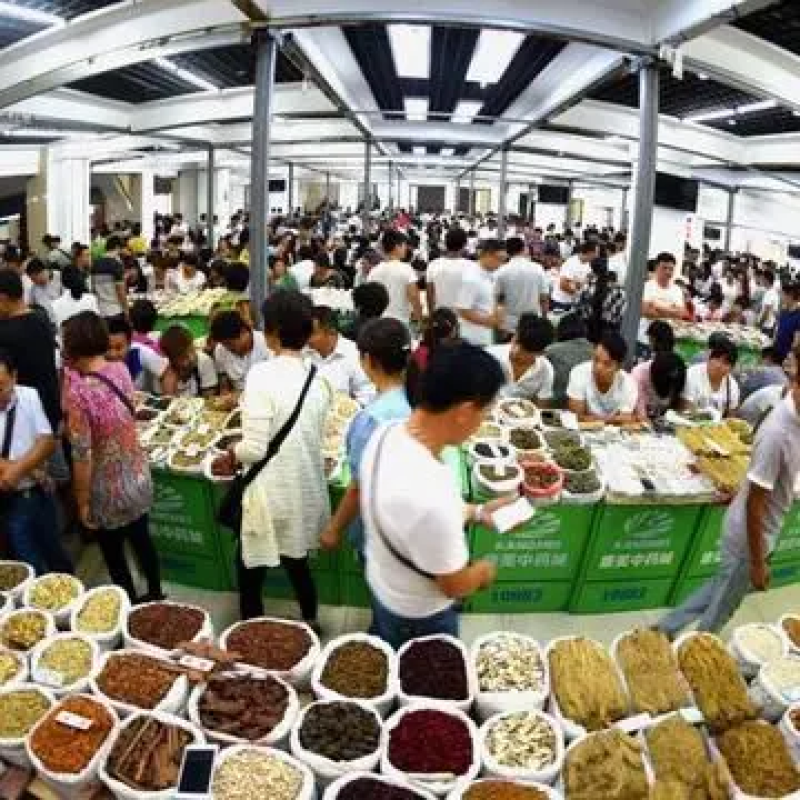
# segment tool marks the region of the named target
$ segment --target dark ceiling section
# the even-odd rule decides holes
[[[681,118],[691,114],[721,110],[758,101],[762,98],[741,91],[712,80],[702,80],[693,73],[684,73],[683,81],[676,79],[669,70],[665,69],[661,71],[660,91],[660,113]],[[619,104],[629,107],[638,107],[638,75],[627,75],[619,81],[604,86],[592,94],[593,99]]]
[[[783,108],[775,108],[764,111],[735,117],[736,125],[729,125],[726,120],[713,121],[706,123],[710,126],[746,137],[800,132],[800,117],[795,116],[791,110]]]
[[[230,88],[254,85],[255,52],[250,44],[240,44],[171,57],[175,64],[196,74],[221,88]],[[279,51],[276,66],[276,83],[301,82],[304,75]]]
[[[745,31],[768,41],[780,47],[800,55],[800,4],[795,0],[782,0],[782,2],[747,16],[737,22],[736,26]]]
[[[369,85],[378,107],[385,112],[403,112],[403,97],[395,67],[388,35],[384,26],[376,25],[364,25],[344,28],[344,34]]]
[[[433,113],[449,114],[453,112],[458,101],[464,99],[462,90],[479,34],[479,30],[454,28],[433,27],[431,39],[431,64],[429,88],[424,94],[430,98],[429,109]]]
[[[0,14],[0,49],[4,48],[42,30],[42,26],[23,21],[6,18]]]
[[[11,4],[71,19],[89,12],[119,4],[121,0],[10,0]],[[3,21],[0,25],[5,25]]]
[[[173,74],[153,64],[139,64],[83,79],[70,84],[70,88],[86,92],[110,99],[133,103],[140,103],[168,98],[183,94],[200,91],[197,87],[185,81]]]
[[[523,42],[506,71],[499,81],[488,89],[484,105],[479,114],[484,117],[500,117],[553,59],[557,56],[566,45],[562,42],[558,42],[536,36],[528,36]]]

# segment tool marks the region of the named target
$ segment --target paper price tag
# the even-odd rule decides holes
[[[615,727],[629,734],[636,732],[648,726],[651,721],[651,715],[644,713],[618,721],[615,725]]]
[[[704,721],[704,716],[697,707],[681,709],[680,713],[683,718],[688,724],[693,725],[702,724]]]
[[[190,655],[184,655],[179,659],[179,664],[184,667],[201,672],[209,672],[214,669],[215,663],[214,661]]]
[[[579,421],[577,415],[569,411],[564,411],[561,415],[561,421],[562,427],[568,430],[579,431],[580,427]]]
[[[68,727],[78,730],[85,731],[90,729],[93,725],[93,721],[79,715],[66,711],[60,711],[56,717],[56,721]]]
[[[496,510],[492,515],[492,520],[498,533],[506,533],[528,521],[534,516],[535,510],[526,498],[521,498],[514,503]]]
[[[34,670],[33,677],[34,682],[38,683],[45,686],[56,688],[61,688],[64,684],[64,677],[62,673],[43,667],[38,667]]]

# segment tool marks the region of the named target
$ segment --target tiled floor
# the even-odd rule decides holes
[[[655,625],[661,613],[658,609],[638,612],[592,616],[569,615],[565,613],[497,615],[462,615],[462,639],[468,643],[486,633],[497,630],[510,630],[522,632],[533,636],[543,643],[562,635],[587,635],[609,644],[618,634],[636,627]],[[800,611],[800,584],[749,596],[730,624],[729,628],[751,622],[775,622],[782,614],[792,611]],[[221,631],[238,619],[236,594],[204,591],[167,583],[164,589],[171,598],[195,603],[208,609],[214,621],[216,630]],[[370,614],[365,608],[323,606],[320,611],[320,620],[327,639],[341,634],[367,630]],[[107,581],[101,557],[96,547],[86,547],[81,557],[78,572],[80,577],[90,586]],[[296,618],[298,613],[295,603],[277,600],[268,602],[267,613],[280,617]]]

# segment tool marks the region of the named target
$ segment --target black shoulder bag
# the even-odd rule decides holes
[[[6,461],[9,457],[12,443],[16,417],[17,406],[16,404],[8,410],[6,417],[6,425],[5,432],[2,444],[2,450],[0,450],[0,458]],[[14,492],[4,492],[0,491],[0,515],[9,510],[10,502]]]
[[[372,529],[395,560],[419,576],[431,581],[436,581],[436,575],[425,571],[397,550],[383,531],[378,520],[377,512],[376,489],[379,463],[387,436],[394,429],[394,425],[384,431],[377,446],[373,462],[370,486],[370,515],[372,519]]]
[[[298,419],[317,369],[312,366],[292,414],[274,438],[269,443],[266,455],[252,466],[246,473],[238,474],[233,480],[221,502],[217,514],[217,522],[233,531],[236,535],[240,535],[243,515],[242,506],[244,493],[248,487],[278,452],[295,425]]]

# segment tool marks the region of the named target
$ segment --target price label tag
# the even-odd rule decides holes
[[[636,732],[649,725],[652,717],[648,714],[644,713],[621,720],[615,724],[615,727],[629,734]]]
[[[794,703],[800,701],[800,687],[795,687],[783,691],[783,695],[789,702]]]
[[[702,724],[704,721],[704,716],[697,707],[693,707],[691,708],[685,708],[680,710],[680,713],[683,718],[688,724],[693,725]]]
[[[93,725],[93,721],[79,715],[66,711],[60,711],[56,717],[56,721],[68,727],[78,730],[85,731],[90,729]]]
[[[191,655],[185,655],[180,658],[179,663],[182,666],[194,670],[202,672],[209,672],[214,669],[215,662],[211,660],[198,657]]]
[[[568,430],[578,431],[580,430],[580,426],[578,418],[573,412],[567,411],[563,411],[561,415],[561,421],[562,427]]]
[[[56,688],[61,688],[64,684],[64,677],[62,673],[43,667],[38,667],[34,670],[33,677],[34,682],[38,683],[45,686]]]
[[[535,510],[527,499],[521,498],[514,503],[496,510],[492,516],[492,520],[498,533],[503,534],[508,532],[529,521],[535,515]]]

